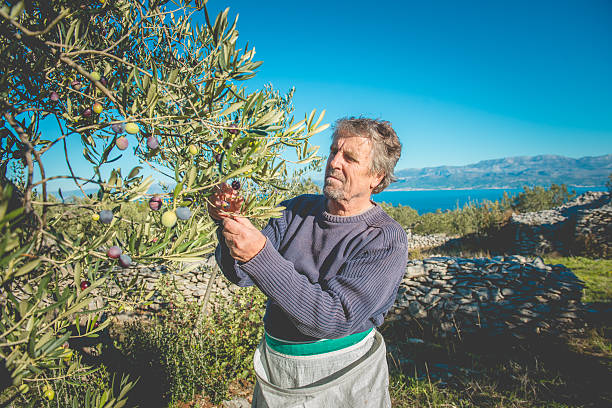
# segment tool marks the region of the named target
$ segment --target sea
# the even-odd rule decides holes
[[[442,211],[451,210],[462,208],[467,204],[481,204],[484,200],[492,201],[501,200],[505,190],[510,196],[517,195],[525,190],[521,189],[461,189],[459,190],[421,190],[399,191],[384,191],[372,196],[373,200],[379,203],[383,202],[395,206],[408,206],[416,210],[420,214],[437,211],[438,209]],[[569,192],[575,191],[577,196],[587,191],[607,191],[607,187],[568,187]]]

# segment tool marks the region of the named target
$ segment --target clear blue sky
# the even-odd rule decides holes
[[[577,157],[612,153],[612,1],[594,1],[326,1],[292,2],[271,0],[260,2],[247,1],[211,0],[208,5],[211,16],[230,6],[230,17],[239,14],[240,39],[256,46],[257,56],[264,62],[253,84],[271,83],[281,91],[296,87],[294,102],[297,116],[314,108],[327,110],[327,122],[349,115],[368,115],[392,121],[404,146],[399,168],[468,164],[487,159],[524,155],[555,154]],[[330,132],[324,132],[315,141],[325,153],[329,147]]]
[[[325,123],[350,114],[372,116],[392,122],[403,144],[403,154],[397,169],[444,165],[462,165],[501,157],[555,154],[578,158],[612,153],[612,2],[608,0],[570,1],[321,1],[297,2],[275,1],[209,0],[208,7],[212,19],[226,7],[230,7],[230,19],[238,13],[239,44],[242,48],[246,41],[257,49],[256,59],[264,61],[257,76],[248,82],[250,90],[269,82],[283,93],[295,85],[294,114],[300,117],[314,109],[327,111]],[[330,143],[330,130],[314,137],[313,143],[321,146],[320,152],[326,156]],[[133,165],[127,158],[116,164],[126,167]],[[83,147],[79,146],[70,146],[78,154]],[[197,19],[204,22],[203,11]]]

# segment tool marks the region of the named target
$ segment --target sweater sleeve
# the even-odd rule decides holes
[[[237,285],[243,287],[255,285],[248,274],[241,270],[238,263],[231,255],[228,247],[222,234],[223,226],[221,222],[216,222],[217,226],[217,232],[218,244],[215,251],[215,258],[222,272],[228,280]],[[272,218],[261,232],[266,238],[266,247],[269,243],[273,248],[278,248],[278,244],[286,228],[284,218]]]
[[[362,327],[364,322],[378,314],[386,313],[395,300],[396,292],[405,270],[407,254],[407,238],[405,233],[401,234],[396,228],[382,229],[381,239],[368,244],[353,257],[347,261],[334,277],[323,282],[310,282],[307,277],[297,271],[292,262],[284,258],[269,241],[260,253],[248,262],[239,266],[265,294],[276,302],[292,320],[300,332],[316,338],[338,338],[354,333],[355,329]]]

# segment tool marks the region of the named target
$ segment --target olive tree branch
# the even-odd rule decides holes
[[[62,9],[59,15],[46,27],[42,30],[38,31],[32,31],[19,24],[15,19],[10,17],[4,10],[0,10],[0,16],[7,20],[12,24],[24,34],[30,37],[34,37],[46,34],[56,25],[64,18],[71,14],[70,9]]]

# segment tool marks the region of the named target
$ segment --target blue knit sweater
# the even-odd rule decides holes
[[[407,233],[377,205],[359,215],[346,217],[333,215],[326,211],[326,198],[321,195],[302,195],[280,204],[286,208],[280,218],[272,219],[261,232],[268,238],[264,248],[247,263],[237,262],[231,257],[219,227],[218,233],[219,241],[215,257],[226,278],[240,286],[256,285],[268,298],[264,323],[265,329],[271,336],[290,341],[310,341],[326,338],[337,338],[360,332],[381,324],[393,303],[407,263]]]

